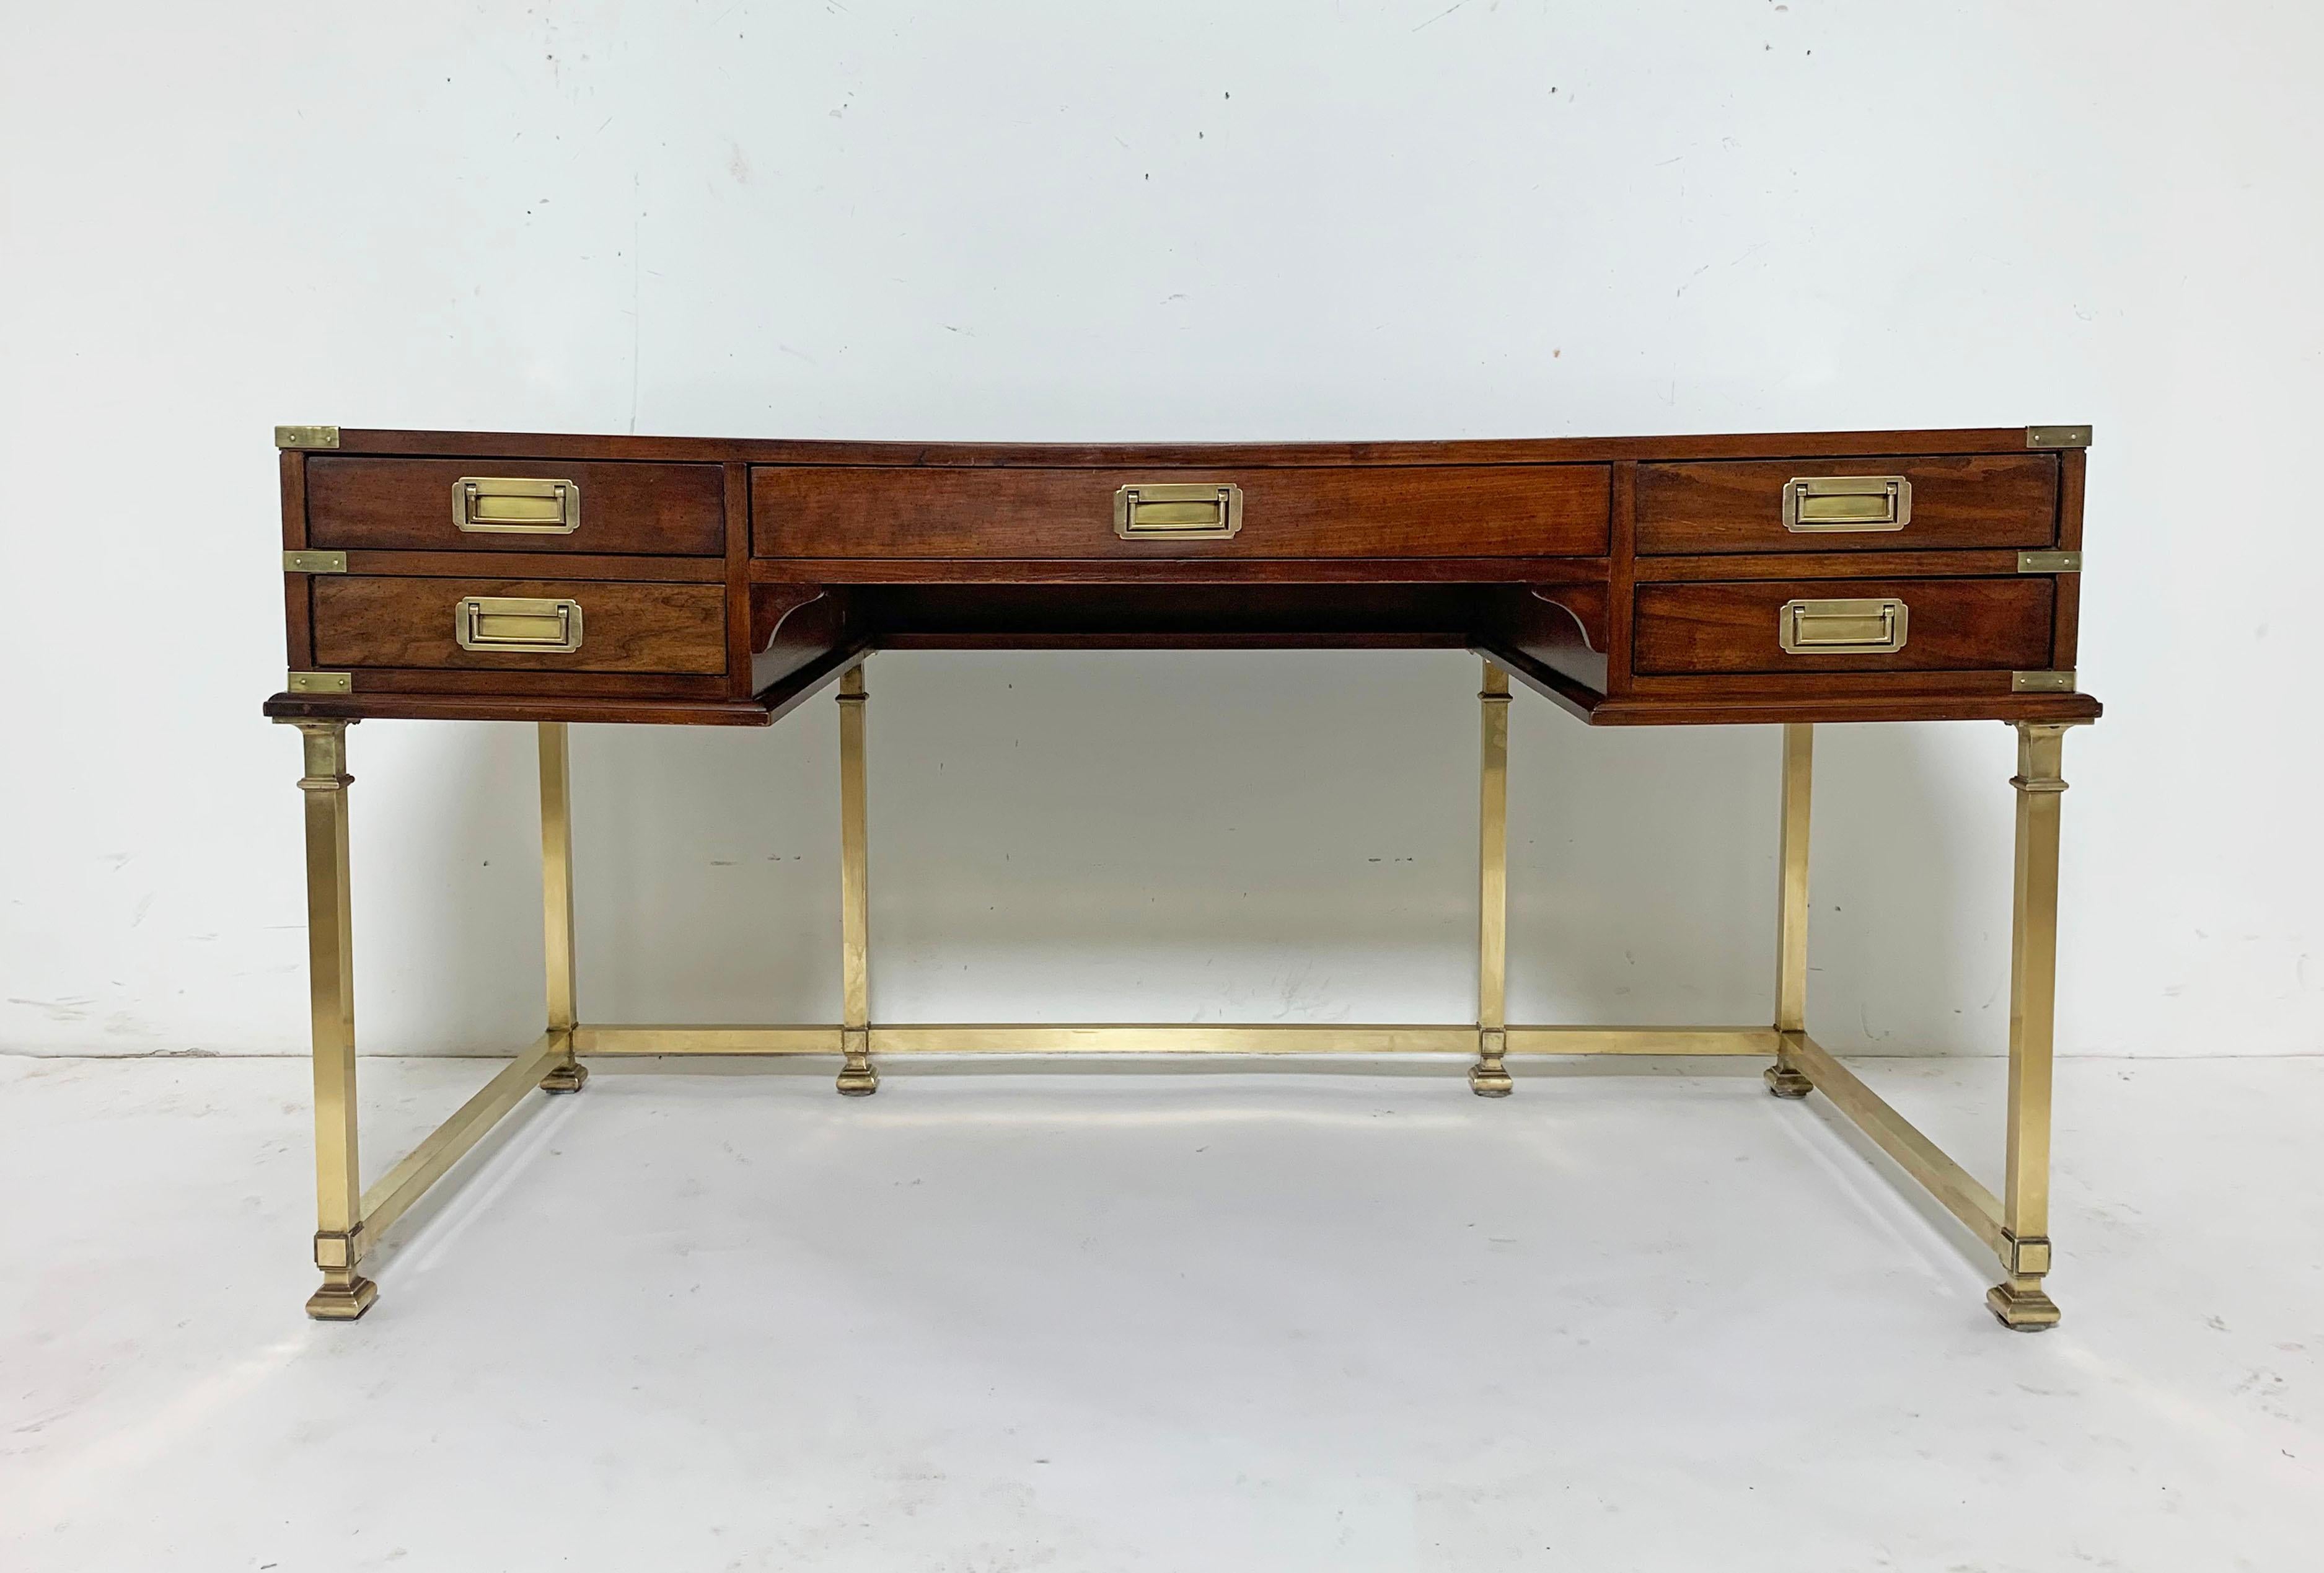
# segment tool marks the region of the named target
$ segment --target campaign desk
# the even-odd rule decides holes
[[[832,1054],[840,1093],[871,1095],[891,1056],[989,1052],[1462,1052],[1476,1094],[1508,1095],[1510,1053],[1763,1056],[1776,1096],[1824,1096],[1999,1256],[1989,1308],[2012,1328],[2051,1327],[2048,1188],[2061,737],[2100,713],[2074,677],[2087,427],[1550,440],[1116,446],[866,443],[279,428],[289,679],[265,711],[302,732],[319,1204],[314,1317],[351,1320],[374,1300],[364,1253],[528,1091],[578,1091],[587,1057],[619,1054]],[[881,649],[1291,648],[1464,648],[1482,657],[1479,978],[1475,1020],[1444,1026],[883,1025],[871,1014],[865,816],[865,658]],[[1507,711],[1513,680],[1592,726],[1766,723],[1783,728],[1778,967],[1767,1025],[1611,1029],[1509,1024],[1505,1019]],[[827,688],[841,708],[843,1018],[837,1024],[690,1027],[586,1022],[576,1009],[567,726],[570,722],[768,726]],[[1813,725],[1908,720],[2005,721],[2019,735],[2006,1173],[1997,1196],[1807,1035],[1807,852]],[[547,963],[546,1032],[369,1189],[359,1182],[348,887],[346,726],[366,717],[515,720],[539,726]]]

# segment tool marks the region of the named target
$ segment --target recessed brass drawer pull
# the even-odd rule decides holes
[[[471,597],[459,599],[455,606],[456,638],[461,648],[473,652],[523,653],[568,653],[580,650],[584,639],[583,611],[580,603],[572,599]]]
[[[1795,477],[1787,481],[1782,492],[1783,526],[1794,532],[1881,532],[1901,530],[1911,521],[1912,486],[1908,478],[1897,476]]]
[[[466,532],[572,533],[580,523],[580,490],[577,482],[562,479],[463,477],[453,484],[453,516],[456,529]]]
[[[1908,630],[1908,607],[1900,598],[1794,600],[1784,603],[1779,613],[1779,641],[1784,651],[1796,654],[1842,653],[1892,653],[1904,649]]]
[[[1232,538],[1241,527],[1243,503],[1240,486],[1230,484],[1148,484],[1120,487],[1114,496],[1114,530],[1123,539]]]

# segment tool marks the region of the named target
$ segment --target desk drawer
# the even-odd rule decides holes
[[[752,474],[753,551],[767,557],[886,559],[1275,559],[1316,557],[1603,556],[1609,544],[1610,476],[1604,465],[1250,467],[1241,470],[758,467]],[[1120,495],[1125,487],[1139,494],[1134,511]]]
[[[613,554],[716,555],[724,551],[724,481],[720,466],[703,464],[535,461],[496,458],[437,460],[316,456],[306,462],[309,544],[318,549],[512,551]]]
[[[2024,578],[1763,581],[1645,585],[1636,591],[1633,670],[1639,674],[2038,670],[2051,666],[2055,588],[2048,577]]]
[[[2053,542],[2057,513],[2058,462],[2052,454],[1829,460],[1820,459],[1642,464],[1637,475],[1637,543],[1640,553],[2046,547]]]
[[[719,584],[327,576],[313,581],[313,635],[317,663],[323,669],[397,668],[715,675],[725,671],[724,588]]]

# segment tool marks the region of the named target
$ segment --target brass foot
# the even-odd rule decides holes
[[[2012,1278],[1992,1287],[1986,1297],[1987,1307],[2005,1326],[2018,1331],[2043,1331],[2057,1326],[2061,1318],[2060,1308],[2042,1289],[2038,1279]]]
[[[576,1061],[569,1061],[551,1069],[539,1084],[541,1090],[552,1094],[571,1093],[580,1091],[590,1076],[587,1069]]]
[[[1793,1068],[1780,1064],[1767,1067],[1762,1074],[1771,1094],[1780,1098],[1792,1099],[1804,1098],[1812,1088],[1812,1084],[1803,1073]]]
[[[863,1096],[876,1093],[879,1083],[878,1072],[870,1060],[867,1032],[857,1027],[843,1031],[843,1066],[836,1078],[836,1088],[843,1096]]]
[[[1479,1058],[1467,1075],[1472,1093],[1481,1096],[1497,1097],[1509,1096],[1513,1090],[1513,1082],[1505,1067],[1506,1032],[1498,1027],[1480,1028],[1479,1035]]]
[[[1499,1097],[1510,1096],[1514,1089],[1513,1081],[1504,1066],[1499,1063],[1481,1060],[1469,1069],[1468,1077],[1469,1084],[1473,1093],[1480,1096]]]
[[[373,1281],[352,1273],[346,1274],[326,1273],[326,1282],[306,1301],[306,1313],[314,1320],[351,1321],[362,1317],[377,1299],[377,1286]]]

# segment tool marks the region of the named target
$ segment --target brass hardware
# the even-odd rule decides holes
[[[2060,798],[2067,785],[2060,773],[2062,737],[2070,723],[2020,722],[2014,886],[2009,1076],[2005,1185],[1997,1197],[1797,1026],[1804,987],[1804,935],[1779,930],[1778,1059],[1766,1075],[1772,1091],[1790,1097],[1818,1090],[1997,1254],[2006,1277],[1987,1294],[1987,1306],[2007,1328],[2032,1332],[2058,1325],[2060,1310],[2041,1284],[2053,1260],[2047,1231],[2055,982]],[[1805,908],[1806,742],[1796,726],[1787,728],[1783,920]],[[1792,839],[1796,806],[1798,841]]]
[[[837,1091],[847,1096],[868,1096],[878,1091],[879,1077],[869,1052],[867,779],[865,754],[865,680],[861,663],[843,675],[838,699],[840,732],[843,1018],[841,1039],[843,1063],[836,1080]]]
[[[304,803],[311,1051],[315,1108],[318,1221],[314,1255],[325,1281],[307,1303],[307,1313],[317,1319],[352,1320],[363,1315],[376,1297],[376,1285],[356,1271],[364,1247],[357,1133],[353,951],[349,871],[349,825],[346,739],[349,722],[342,719],[294,721],[301,736],[303,771],[299,782]]]
[[[453,520],[461,532],[540,534],[570,534],[580,523],[580,487],[576,480],[465,477],[453,482]]]
[[[461,648],[477,652],[568,653],[580,650],[585,637],[582,606],[576,600],[515,597],[467,597],[455,602],[455,634]]]
[[[1120,486],[1114,495],[1114,531],[1122,539],[1169,539],[1231,538],[1242,525],[1243,498],[1239,485],[1167,483]]]
[[[2025,430],[2025,446],[2029,449],[2085,449],[2092,443],[2092,429],[2089,424],[2076,425],[2030,426]]]
[[[1813,726],[1794,722],[1784,726],[1781,787],[1776,998],[1774,1025],[1778,1034],[1776,1061],[1763,1073],[1770,1092],[1782,1098],[1803,1098],[1812,1087],[1784,1050],[1784,1033],[1804,1032],[1808,950],[1808,884],[1812,767]]]
[[[280,449],[337,449],[340,445],[340,429],[334,425],[278,425],[274,427],[274,445]]]
[[[346,694],[352,692],[352,674],[347,672],[329,671],[294,671],[287,673],[287,691],[293,694]]]
[[[2021,551],[2017,555],[2017,571],[2022,574],[2079,573],[2082,570],[2082,553],[2079,551]]]
[[[589,1075],[572,1052],[571,1037],[576,1023],[574,903],[569,791],[570,767],[568,729],[563,722],[542,722],[538,728],[545,972],[545,996],[548,1030],[560,1038],[560,1055],[539,1084],[544,1092],[567,1093],[579,1091]]]
[[[1987,1293],[1988,1309],[2013,1329],[2035,1331],[2057,1325],[2060,1310],[2041,1286],[2050,1262],[2048,1219],[2061,797],[2067,786],[2061,773],[2063,738],[2071,723],[2018,722],[2018,770],[2010,782],[2016,793],[2013,900],[2006,1175],[2000,1213],[2004,1279]]]
[[[1999,1250],[2002,1232],[2001,1206],[1994,1194],[1806,1033],[1784,1033],[1786,1059],[1798,1065],[1812,1086],[1987,1246]]]
[[[1911,521],[1912,488],[1909,479],[1899,476],[1795,477],[1786,482],[1782,494],[1782,519],[1784,528],[1794,532],[1868,532],[1902,530]]]
[[[282,568],[285,572],[301,572],[312,574],[343,574],[347,571],[346,552],[336,551],[289,551],[282,553]]]
[[[2012,691],[2021,693],[2071,693],[2076,691],[2077,675],[2073,670],[2057,671],[2020,671],[2012,672]]]
[[[1905,602],[1896,597],[1854,599],[1796,599],[1784,603],[1779,612],[1779,643],[1784,652],[1796,654],[1842,653],[1893,653],[1906,647],[1909,614]]]
[[[440,1179],[535,1087],[558,1059],[565,1038],[558,1032],[547,1032],[513,1059],[362,1196],[363,1227],[374,1239],[401,1218],[437,1180]]]
[[[1486,659],[1480,699],[1481,726],[1480,806],[1480,903],[1478,1059],[1468,1073],[1471,1089],[1480,1096],[1507,1096],[1514,1087],[1506,1066],[1507,853],[1507,765],[1510,693],[1507,671]]]
[[[1475,1056],[1480,1031],[1474,1024],[1369,1026],[1338,1024],[1039,1024],[876,1026],[867,1029],[866,1054],[929,1056],[1190,1053],[1233,1056],[1430,1054]],[[591,1055],[823,1056],[844,1052],[846,1030],[839,1025],[580,1025],[574,1033],[575,1051]],[[1566,1056],[1761,1057],[1778,1050],[1778,1034],[1767,1027],[1606,1027],[1510,1026],[1505,1032],[1507,1053]]]

